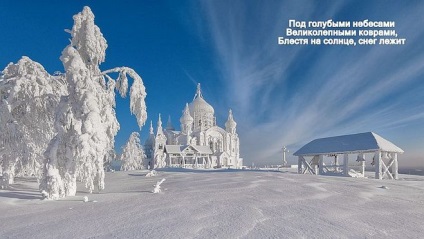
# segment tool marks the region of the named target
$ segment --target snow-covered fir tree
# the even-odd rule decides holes
[[[21,151],[16,151],[16,146],[22,146],[21,142],[22,140],[22,133],[18,129],[18,124],[13,119],[11,112],[11,108],[7,101],[4,99],[0,105],[0,116],[1,140],[0,144],[1,155],[0,160],[2,168],[2,182],[0,182],[0,188],[7,187],[8,185],[13,183],[16,169],[15,168],[17,162],[22,155]]]
[[[140,137],[139,133],[135,132],[133,132],[126,143],[122,148],[122,152],[120,156],[121,163],[121,170],[124,171],[134,170],[138,170],[143,168],[143,160],[145,159],[145,155],[142,147],[140,141]]]
[[[28,175],[40,176],[42,166],[44,159],[43,154],[49,142],[54,135],[54,130],[53,126],[55,113],[55,109],[59,102],[60,96],[66,94],[66,86],[63,80],[63,76],[59,74],[55,76],[49,75],[41,65],[27,57],[23,57],[16,64],[11,63],[1,72],[0,83],[0,120],[0,163],[3,173],[3,185],[11,184],[15,175],[23,176]]]
[[[44,196],[49,199],[57,199],[62,197],[76,195],[76,179],[82,180],[91,193],[94,189],[100,190],[104,189],[104,163],[114,145],[114,138],[120,128],[115,113],[115,87],[123,97],[127,94],[128,82],[127,75],[134,79],[130,91],[130,112],[135,115],[140,128],[144,125],[147,115],[145,101],[146,93],[141,77],[132,69],[125,67],[120,67],[102,72],[99,67],[105,59],[106,41],[99,29],[94,23],[94,15],[89,7],[84,7],[83,11],[74,16],[74,25],[72,29],[67,31],[72,35],[71,43],[62,51],[61,60],[65,69],[65,77],[68,88],[68,95],[61,98],[56,114],[55,128],[57,133],[50,142],[45,154],[46,162],[40,188]],[[111,73],[118,73],[118,80],[113,80],[108,74]]]
[[[104,162],[104,166],[105,170],[109,171],[113,170],[112,167],[112,161],[116,159],[117,159],[117,157],[116,153],[114,149],[113,149],[109,151],[106,156]]]

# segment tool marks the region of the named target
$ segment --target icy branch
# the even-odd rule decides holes
[[[116,87],[122,97],[124,97],[128,90],[128,81],[126,75],[132,78],[134,81],[130,89],[130,107],[131,113],[135,115],[137,119],[138,126],[141,128],[145,123],[147,118],[147,114],[145,100],[146,95],[145,87],[143,83],[142,79],[133,69],[126,67],[117,67],[112,69],[104,71],[100,74],[106,76],[110,73],[120,73],[117,82]],[[106,78],[111,79],[110,76]]]

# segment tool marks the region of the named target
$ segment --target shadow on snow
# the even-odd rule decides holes
[[[162,168],[158,169],[155,169],[156,171],[161,172],[177,172],[198,173],[234,173],[238,172],[247,173],[256,172],[254,173],[260,172],[265,173],[269,172],[282,173],[292,173],[291,171],[285,170],[286,171],[270,170],[250,169],[234,169],[228,168],[230,169],[225,168],[215,169],[202,169],[182,168]]]
[[[17,191],[3,190],[1,191],[0,192],[0,197],[9,198],[20,199],[24,200],[43,199],[42,195],[38,192],[25,192]]]

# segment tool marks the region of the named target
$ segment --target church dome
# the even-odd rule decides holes
[[[225,124],[225,126],[227,130],[231,129],[235,129],[237,125],[237,124],[234,120],[231,108],[229,111],[229,115],[227,120]]]
[[[180,123],[183,124],[190,124],[190,126],[193,122],[193,117],[191,117],[188,105],[187,103],[186,106],[184,110],[183,109],[183,114],[180,119]]]
[[[205,101],[202,95],[201,91],[200,84],[197,85],[197,90],[193,100],[189,105],[190,114],[193,118],[193,130],[195,131],[200,130],[200,131],[209,129],[211,127],[215,126],[216,124],[213,107]]]
[[[196,114],[205,114],[210,113],[208,114],[214,115],[214,110],[212,106],[204,100],[204,99],[201,92],[200,85],[199,83],[197,86],[197,91],[193,100],[189,105],[190,113],[193,117],[195,113]]]
[[[189,105],[190,110],[191,114],[196,113],[196,114],[201,112],[202,113],[209,113],[213,115],[214,114],[214,110],[212,106],[206,102],[203,98],[197,97],[199,98],[194,99]]]

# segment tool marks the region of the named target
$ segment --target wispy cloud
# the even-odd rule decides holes
[[[226,91],[238,120],[243,152],[247,162],[265,160],[279,162],[282,144],[297,147],[314,138],[319,137],[373,130],[385,131],[412,122],[424,120],[423,109],[424,92],[417,90],[424,85],[421,80],[424,75],[424,52],[414,52],[417,45],[422,46],[423,29],[422,22],[417,22],[424,10],[424,5],[410,7],[399,12],[409,12],[407,16],[387,16],[398,20],[397,25],[410,27],[396,30],[407,37],[407,46],[340,47],[330,46],[323,48],[303,47],[299,46],[285,47],[277,45],[277,36],[283,35],[289,18],[317,20],[330,19],[346,7],[341,3],[327,7],[320,7],[309,2],[302,6],[284,3],[266,4],[259,4],[255,6],[245,6],[236,0],[224,5],[215,1],[206,1],[204,7],[219,66],[222,71],[222,79],[228,87]],[[321,15],[320,19],[313,18]],[[411,92],[416,95],[412,97]]]
[[[188,73],[184,68],[183,70],[184,72],[187,77],[194,85],[195,86],[197,86],[198,83],[192,75]]]

